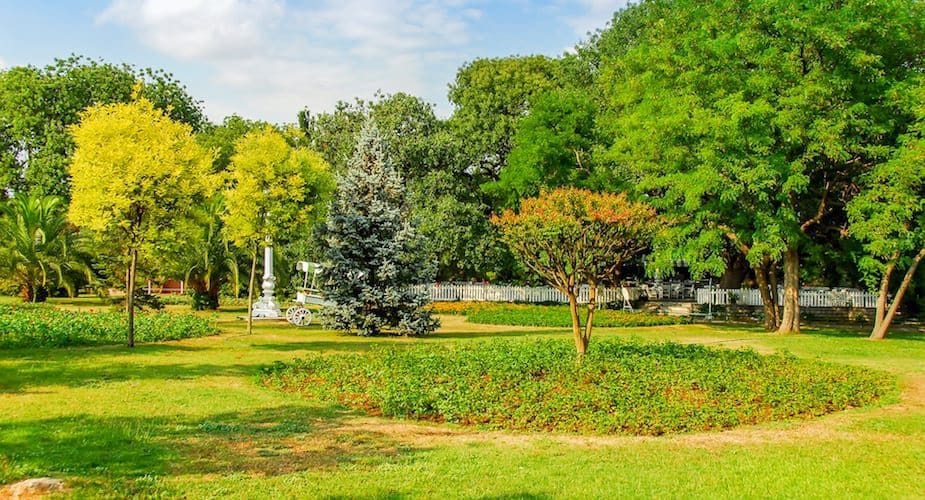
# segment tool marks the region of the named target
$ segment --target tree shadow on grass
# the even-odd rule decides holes
[[[93,488],[111,491],[120,484],[151,476],[203,475],[240,473],[259,476],[272,476],[310,470],[334,469],[340,467],[375,467],[398,459],[405,460],[425,448],[413,448],[396,442],[385,434],[343,426],[344,420],[353,414],[334,406],[291,405],[241,412],[215,414],[202,418],[170,417],[107,417],[84,415],[10,423],[0,423],[0,485],[24,478],[44,476],[66,477]]]
[[[105,383],[143,379],[176,380],[185,380],[208,376],[237,376],[257,374],[257,367],[252,364],[201,364],[197,363],[155,364],[146,365],[127,362],[111,363],[104,365],[92,365],[70,364],[66,362],[34,363],[25,368],[21,363],[0,364],[0,393],[16,393],[45,386],[90,387]]]

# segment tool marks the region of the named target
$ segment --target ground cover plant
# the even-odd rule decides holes
[[[91,312],[62,310],[46,306],[12,305],[0,305],[0,348],[51,347],[114,344],[123,343],[127,319],[124,313],[111,311]],[[140,314],[136,317],[136,339],[140,342],[156,342],[214,335],[218,332],[215,322],[202,316],[156,312]]]
[[[545,305],[477,302],[441,302],[430,305],[435,314],[450,314],[465,315],[468,322],[482,324],[564,328],[572,326],[569,307],[564,305]],[[640,312],[630,312],[619,310],[601,309],[596,312],[594,323],[596,327],[630,327],[671,325],[683,323],[685,318]]]
[[[317,356],[265,368],[265,384],[388,416],[481,425],[502,429],[600,434],[659,435],[680,432],[720,429],[794,417],[816,416],[874,402],[891,391],[895,381],[879,372],[804,360],[781,354],[765,356],[750,350],[718,350],[699,345],[605,341],[593,344],[583,361],[577,362],[568,343],[560,340],[535,341],[490,341],[461,346],[421,346],[413,348],[382,348],[366,354]]]

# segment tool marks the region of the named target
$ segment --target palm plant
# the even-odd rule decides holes
[[[230,282],[235,290],[239,290],[239,269],[233,252],[223,236],[223,226],[221,215],[224,210],[224,201],[221,196],[216,196],[193,210],[193,220],[197,228],[183,243],[179,257],[181,266],[189,286],[194,292],[194,307],[214,309],[218,307],[219,295],[223,284]]]
[[[89,281],[93,276],[85,254],[81,250],[86,240],[67,221],[62,198],[53,196],[40,196],[17,194],[0,207],[0,273],[17,284],[24,300],[33,302],[42,301],[47,297],[50,284],[62,287],[72,296],[76,294],[77,278],[83,276]]]

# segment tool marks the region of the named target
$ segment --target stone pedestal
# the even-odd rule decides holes
[[[252,314],[254,319],[277,319],[282,318],[281,310],[275,296],[275,277],[273,273],[273,250],[269,243],[265,246],[264,259],[264,271],[262,285],[262,295],[253,305],[253,312]]]

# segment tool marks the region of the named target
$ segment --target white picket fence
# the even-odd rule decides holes
[[[840,307],[875,308],[877,297],[876,293],[853,289],[802,288],[799,294],[799,302],[802,307]],[[733,302],[740,305],[757,306],[763,305],[759,289],[720,289],[698,288],[695,294],[697,304],[727,305]],[[780,303],[784,294],[782,288],[777,295]]]
[[[432,301],[476,301],[499,302],[554,303],[564,303],[568,301],[566,295],[552,287],[544,286],[535,287],[481,284],[469,284],[436,283],[428,285],[416,285],[415,290],[428,293]],[[598,288],[598,303],[604,303],[611,302],[622,303],[623,297],[621,288]],[[587,303],[589,299],[589,286],[584,286],[579,289],[578,299],[580,303]],[[633,288],[626,288],[631,299],[638,297],[638,290]]]

